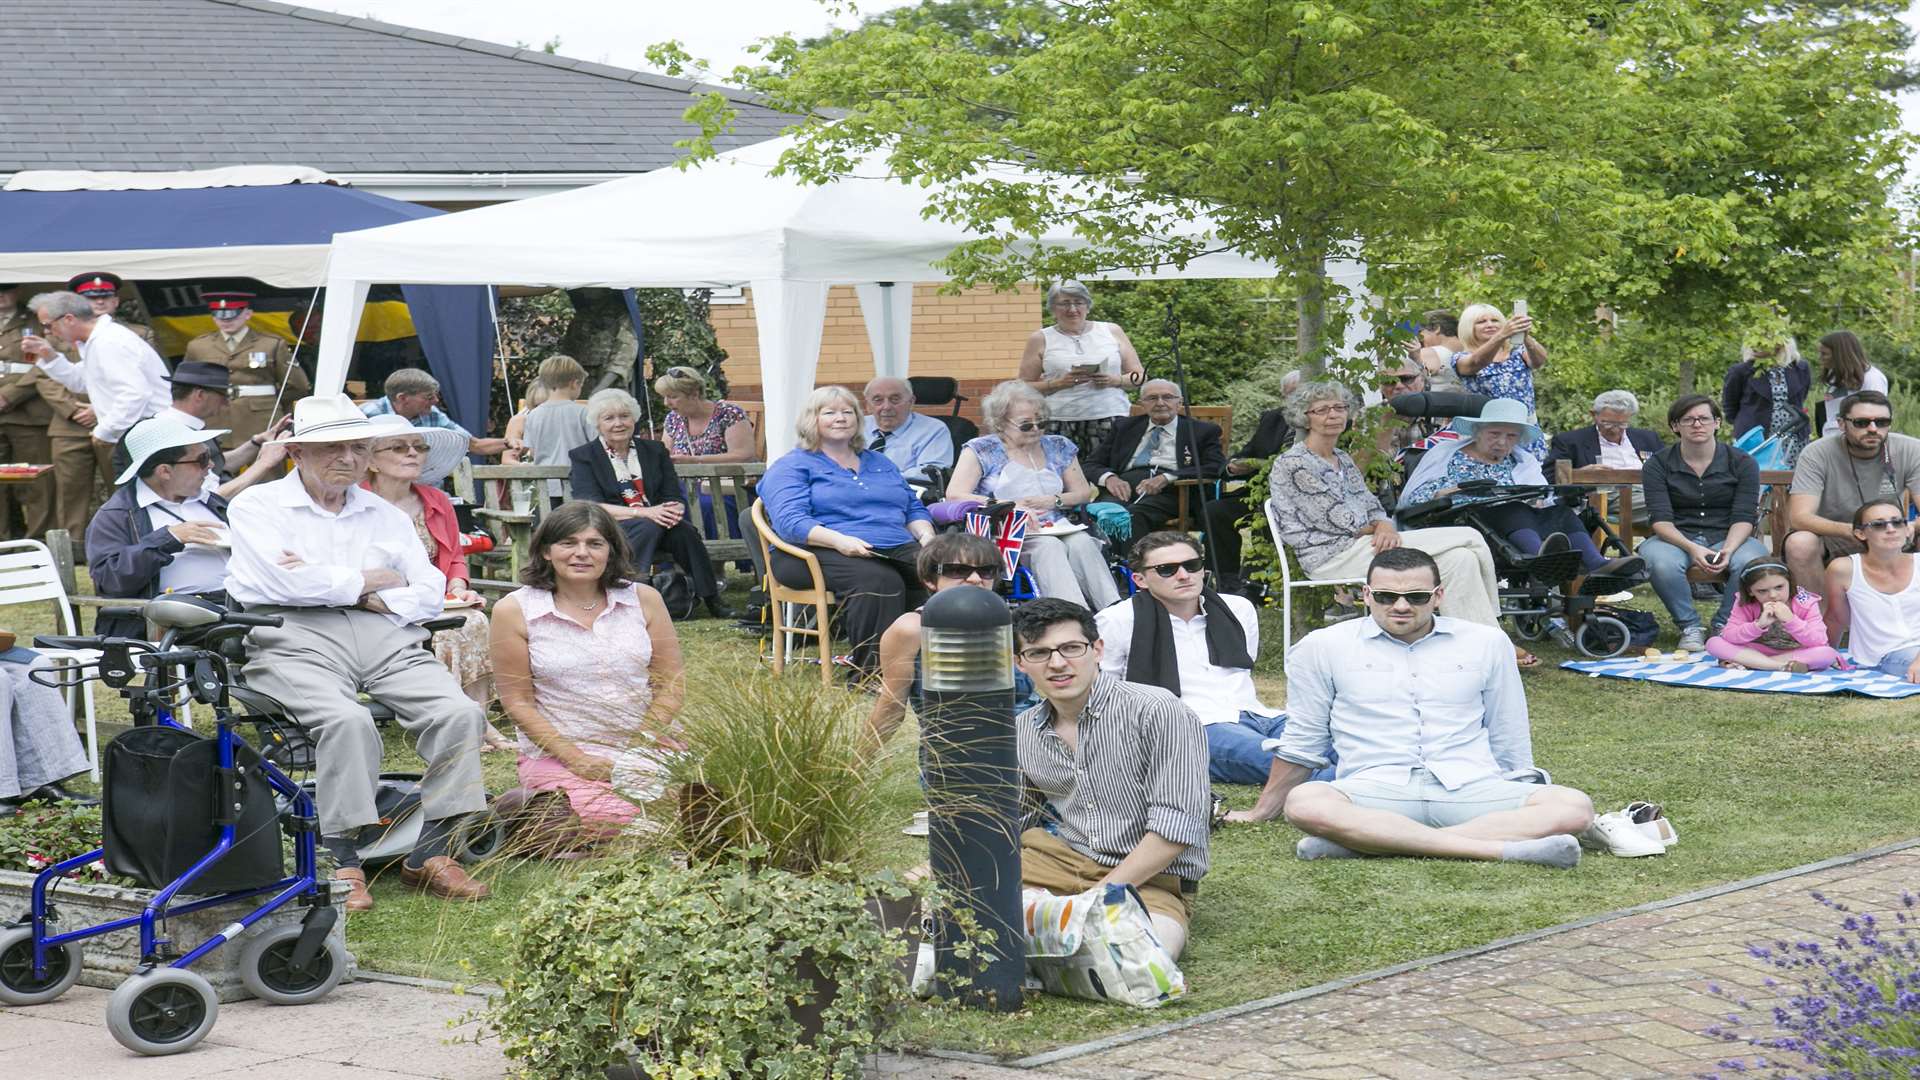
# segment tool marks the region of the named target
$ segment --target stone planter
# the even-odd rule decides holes
[[[113,885],[83,884],[69,880],[50,890],[50,904],[59,914],[58,933],[139,915],[152,893]],[[191,969],[210,981],[222,1003],[250,997],[241,980],[237,964],[246,941],[270,928],[299,924],[307,909],[304,903],[294,900],[194,964]],[[112,990],[137,969],[140,960],[138,926],[75,942],[84,955],[79,984]],[[217,933],[266,898],[261,896],[166,919],[166,934],[183,953]],[[10,923],[29,914],[33,874],[0,870],[0,923]],[[330,935],[344,946],[346,884],[332,883],[334,902],[341,914]],[[354,979],[358,964],[348,952],[346,981]]]

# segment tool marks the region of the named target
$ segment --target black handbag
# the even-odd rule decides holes
[[[280,824],[274,792],[261,775],[259,754],[242,742],[235,745],[235,764],[242,769],[237,809],[217,766],[217,741],[171,726],[152,725],[133,728],[110,742],[103,755],[102,801],[105,866],[109,873],[132,878],[151,890],[165,887],[213,850],[219,841],[220,816],[237,817],[235,845],[187,886],[184,892],[201,895],[258,888],[276,883],[286,877]]]
[[[648,582],[661,596],[670,618],[676,621],[690,618],[694,611],[697,599],[694,595],[690,576],[677,566],[668,565],[654,573]]]

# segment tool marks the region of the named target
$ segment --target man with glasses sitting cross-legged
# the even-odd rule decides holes
[[[1438,566],[1430,555],[1408,546],[1381,551],[1368,567],[1366,593],[1369,616],[1317,630],[1303,639],[1288,657],[1288,723],[1276,746],[1273,766],[1254,810],[1228,815],[1231,821],[1265,821],[1282,814],[1306,835],[1295,849],[1301,859],[1394,855],[1523,862],[1562,868],[1577,866],[1581,849],[1575,837],[1593,821],[1592,801],[1580,791],[1547,783],[1544,771],[1534,768],[1525,698],[1511,647],[1499,631],[1434,613],[1443,596]],[[1335,780],[1310,783],[1309,774],[1338,760]]]
[[[1260,785],[1267,779],[1275,757],[1262,745],[1282,734],[1287,714],[1262,704],[1252,681],[1252,667],[1259,650],[1259,619],[1252,603],[1239,595],[1218,592],[1208,583],[1204,561],[1192,536],[1178,531],[1156,531],[1136,540],[1129,557],[1137,590],[1132,598],[1104,608],[1096,617],[1104,647],[1101,671],[1132,682],[1161,687],[1180,697],[1203,725],[1211,778],[1216,782]],[[1314,775],[1318,779],[1332,779],[1329,767]]]

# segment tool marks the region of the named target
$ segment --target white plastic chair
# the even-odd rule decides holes
[[[0,541],[0,606],[52,601],[56,609],[60,635],[77,636],[80,632],[51,552],[42,543],[31,540]],[[86,681],[77,688],[83,700],[86,725],[86,742],[92,778],[96,781],[100,779],[97,723],[92,681]],[[39,649],[28,640],[19,643],[58,663],[80,665],[95,661],[101,656],[97,650]],[[76,688],[70,686],[66,691],[69,713],[73,708]]]
[[[1271,500],[1262,503],[1276,551],[1282,583],[1283,633],[1283,657],[1289,653],[1294,643],[1291,631],[1291,598],[1293,591],[1339,585],[1365,585],[1365,578],[1330,579],[1294,578],[1291,571],[1290,553],[1281,536],[1278,521]]]

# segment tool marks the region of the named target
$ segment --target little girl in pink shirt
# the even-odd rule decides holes
[[[1742,574],[1738,587],[1740,600],[1720,633],[1706,642],[1706,648],[1724,667],[1795,672],[1818,671],[1835,665],[1839,654],[1828,645],[1828,637],[1819,599],[1803,590],[1793,590],[1786,566],[1772,561],[1752,564]]]

